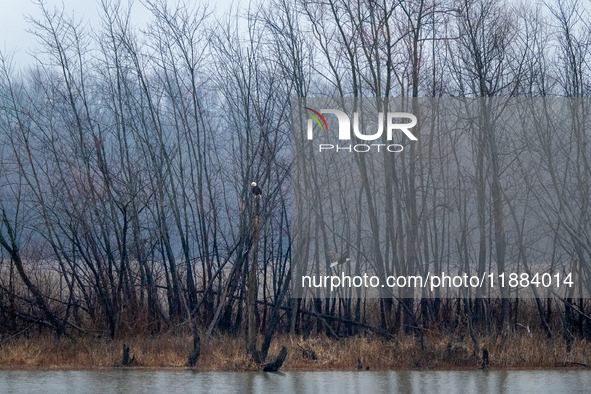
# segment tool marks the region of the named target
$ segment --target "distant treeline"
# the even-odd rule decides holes
[[[242,334],[253,327],[269,341],[276,330],[307,335],[318,330],[333,336],[355,335],[366,330],[381,335],[455,329],[463,322],[477,347],[479,334],[512,332],[522,324],[518,301],[486,299],[478,291],[455,300],[384,297],[377,301],[358,298],[302,300],[290,297],[291,253],[308,249],[290,243],[291,207],[307,196],[291,192],[291,97],[589,97],[591,93],[591,15],[577,0],[558,0],[545,5],[498,0],[402,1],[266,1],[242,5],[237,12],[218,15],[190,1],[175,7],[162,0],[145,0],[153,16],[145,31],[133,27],[125,4],[104,0],[99,5],[102,23],[92,27],[40,2],[41,20],[30,19],[30,27],[39,40],[34,64],[15,67],[8,52],[0,56],[0,334],[10,337],[34,326],[61,335],[78,332],[117,337],[189,327],[210,333]],[[450,260],[483,273],[488,266],[504,272],[506,261],[519,261],[524,272],[534,259],[575,272],[580,285],[589,288],[591,248],[591,151],[588,126],[591,114],[586,100],[572,100],[568,128],[541,113],[538,128],[509,147],[491,125],[464,135],[470,152],[454,152],[455,141],[438,142],[428,130],[421,130],[419,141],[396,155],[395,173],[385,173],[386,193],[379,202],[386,215],[387,231],[371,218],[377,199],[364,179],[352,194],[372,222],[363,242],[376,268],[395,274],[445,267]],[[591,336],[589,299],[564,291],[553,300],[541,295],[532,301],[529,326],[570,342],[576,336]],[[312,217],[306,231],[326,247],[308,258],[323,266],[330,264],[328,250],[343,251],[341,240]],[[304,188],[318,188],[325,174],[315,172],[312,160]],[[263,189],[257,210],[250,184],[254,181]],[[467,171],[453,155],[467,154],[473,170]],[[458,164],[453,173],[441,171],[438,160]],[[359,159],[359,174],[370,172]]]

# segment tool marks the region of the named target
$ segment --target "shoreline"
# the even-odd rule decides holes
[[[482,371],[483,373],[492,372],[533,371],[566,371],[587,370],[589,367],[568,363],[569,365],[550,367],[515,367],[499,368],[491,367],[487,369],[477,368],[472,369],[462,367],[433,369],[435,368],[408,368],[363,370],[359,371],[354,369],[327,369],[287,368],[282,368],[277,372],[264,372],[268,373],[316,372],[343,372],[366,373],[397,372],[424,372],[428,371],[439,372],[469,372]],[[211,373],[219,372],[228,373],[254,373],[263,372],[260,368],[255,370],[230,370],[200,369],[196,367],[177,367],[173,366],[165,367],[136,366],[124,367],[110,366],[112,367],[86,367],[64,366],[55,365],[53,366],[32,366],[18,367],[0,366],[0,372],[5,371],[38,371],[42,372],[59,371],[91,371],[95,372],[104,371],[146,371],[178,372]]]
[[[406,336],[394,341],[376,337],[358,337],[335,339],[321,336],[304,339],[300,337],[292,338],[287,335],[279,335],[271,346],[267,362],[271,362],[284,344],[288,349],[288,354],[280,372],[318,372],[341,371],[361,372],[384,371],[472,371],[482,369],[482,349],[489,350],[489,371],[516,370],[569,370],[588,369],[591,364],[590,343],[585,340],[575,340],[568,353],[561,338],[547,339],[541,336],[511,336],[507,338],[481,338],[480,354],[474,354],[470,338],[456,338],[451,335],[437,338]],[[245,352],[245,339],[228,336],[202,339],[201,354],[195,367],[186,367],[187,359],[191,349],[192,339],[189,335],[162,335],[154,337],[139,337],[113,340],[83,337],[55,339],[51,337],[19,338],[6,341],[0,345],[0,370],[113,370],[117,369],[189,371],[204,372],[254,372],[262,370]],[[131,366],[120,367],[123,343],[130,347]],[[358,360],[362,362],[362,371],[357,370]]]

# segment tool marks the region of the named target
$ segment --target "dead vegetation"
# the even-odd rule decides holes
[[[270,347],[269,354],[280,354],[282,344],[287,347],[287,356],[281,370],[355,370],[360,359],[364,370],[368,367],[372,370],[407,369],[477,369],[482,367],[482,353],[474,354],[470,337],[427,335],[428,341],[412,336],[405,336],[391,340],[375,337],[359,337],[336,339],[323,336],[306,338],[282,336]],[[109,368],[121,364],[123,344],[130,347],[129,357],[134,360],[130,367],[165,368],[186,368],[188,351],[192,346],[192,335],[127,338],[123,340],[114,340],[95,338],[63,338],[58,340],[51,336],[42,336],[29,339],[23,337],[9,340],[3,343],[0,349],[0,368],[59,368],[68,369]],[[548,339],[541,335],[519,335],[482,338],[481,345],[489,351],[490,369],[525,368],[581,368],[591,364],[590,343],[585,340],[576,340],[572,343],[571,352],[567,351],[561,339]],[[255,371],[261,368],[244,352],[245,338],[222,336],[218,338],[202,338],[201,354],[194,368],[204,371]]]

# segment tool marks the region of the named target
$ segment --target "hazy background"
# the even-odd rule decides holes
[[[38,1],[28,0],[0,0],[0,51],[13,54],[15,63],[20,66],[28,64],[34,60],[31,54],[35,52],[38,45],[37,38],[30,31],[31,27],[27,20],[29,16],[37,19],[41,17],[41,12]],[[100,24],[100,0],[45,0],[44,2],[49,10],[56,8],[65,10],[68,15],[73,15],[77,19],[94,26]],[[124,0],[122,4],[132,3],[132,22],[135,27],[144,28],[151,17],[150,13],[141,1],[133,1],[129,2]],[[214,2],[209,2],[210,8],[220,15],[230,8],[232,4],[236,5],[238,1],[226,0],[221,0]],[[179,0],[167,0],[170,5],[175,4]],[[194,0],[195,4],[207,3],[206,1]]]

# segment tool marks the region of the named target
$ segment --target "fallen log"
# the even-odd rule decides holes
[[[574,362],[564,361],[561,366],[566,367],[568,365],[574,365],[581,366],[585,368],[589,368],[589,366],[588,365],[584,363]]]
[[[275,360],[272,362],[264,365],[262,370],[265,372],[277,372],[281,367],[284,362],[287,355],[287,349],[284,345]]]
[[[354,325],[363,328],[368,329],[378,334],[388,337],[393,338],[397,337],[385,330],[363,323],[335,316],[328,315],[306,310],[300,309],[298,312],[302,314],[308,315],[323,319],[328,320]],[[258,304],[273,307],[276,305],[273,303],[262,301],[258,301]],[[280,309],[287,311],[291,311],[292,307],[281,306]]]
[[[309,315],[317,318],[327,320],[354,325],[358,327],[367,329],[386,337],[392,338],[396,338],[396,336],[386,330],[367,324],[344,318],[338,317],[301,309],[297,312],[305,315]],[[212,323],[217,323],[217,319],[214,318],[207,331],[206,335],[211,336],[216,325]],[[259,299],[256,304],[275,308],[275,303],[267,302]],[[281,306],[278,308],[286,312],[292,310],[292,308],[287,306]],[[228,296],[229,299],[240,299],[240,296]],[[421,330],[421,327],[408,325],[408,327]],[[219,292],[212,291],[211,294],[219,295]],[[188,323],[186,321],[177,325],[178,326]],[[203,293],[202,289],[201,291],[197,291],[197,293]],[[223,293],[222,298],[227,297]]]

